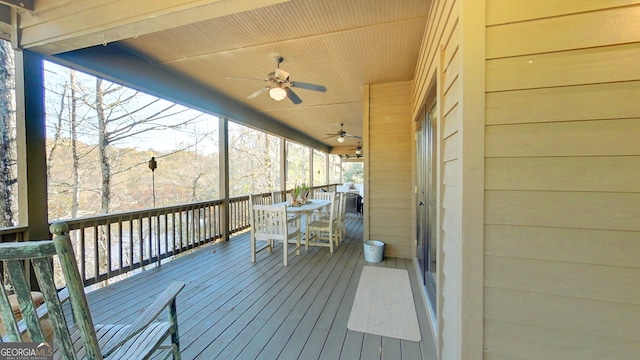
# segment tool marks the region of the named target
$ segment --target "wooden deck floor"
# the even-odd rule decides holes
[[[89,293],[88,297],[95,323],[127,323],[172,280],[183,280],[187,285],[178,298],[179,327],[183,359],[424,359],[436,359],[435,348],[412,262],[404,259],[387,258],[375,265],[408,269],[422,334],[422,342],[413,342],[347,330],[347,323],[364,261],[362,241],[362,220],[354,219],[349,222],[347,238],[332,255],[327,248],[314,247],[290,259],[289,266],[282,266],[282,254],[280,246],[273,253],[260,252],[256,264],[249,261],[249,233],[234,236],[229,242],[212,245],[177,258],[157,268],[148,270],[119,282]]]

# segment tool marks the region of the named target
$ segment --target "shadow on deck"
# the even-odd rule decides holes
[[[258,254],[257,263],[250,263],[249,232],[237,235],[228,242],[211,245],[179,257],[157,268],[151,269],[90,293],[88,297],[95,323],[127,323],[172,280],[183,280],[187,285],[178,297],[178,314],[182,359],[436,359],[435,346],[420,292],[420,287],[411,260],[388,258],[374,265],[407,269],[409,273],[423,341],[413,342],[347,330],[347,323],[362,269],[365,265],[362,242],[362,219],[352,219],[348,223],[346,240],[331,254],[328,248],[313,247],[297,256],[293,254],[287,267],[282,266],[281,244],[271,253],[264,251]]]

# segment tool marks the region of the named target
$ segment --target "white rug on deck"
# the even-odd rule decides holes
[[[420,341],[421,337],[411,288],[407,270],[370,266],[365,266],[362,272],[348,323],[348,329],[361,332],[413,341]]]

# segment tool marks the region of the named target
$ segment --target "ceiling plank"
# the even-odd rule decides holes
[[[285,2],[291,0],[208,0],[171,0],[139,1],[132,7],[130,0],[91,1],[73,1],[68,5],[55,7],[48,11],[44,9],[35,14],[24,14],[21,18],[20,27],[22,31],[21,48],[28,49],[44,54],[54,54],[114,42],[205,20],[237,13]]]

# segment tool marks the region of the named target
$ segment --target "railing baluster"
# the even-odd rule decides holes
[[[133,270],[134,268],[133,263],[134,265],[134,246],[133,219],[129,218],[128,222],[129,230],[129,262],[128,267],[129,271]]]
[[[99,239],[98,227],[97,222],[93,222],[93,240],[94,254],[93,253],[94,260],[94,272],[93,276],[96,282],[99,277],[100,272],[99,267],[99,260],[98,237]]]

